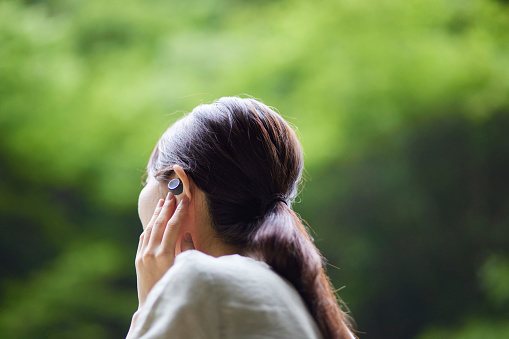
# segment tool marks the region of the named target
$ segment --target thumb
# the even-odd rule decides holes
[[[192,237],[190,233],[185,233],[184,238],[183,236],[182,241],[181,248],[182,252],[187,250],[194,249],[195,249],[194,244],[192,240]]]

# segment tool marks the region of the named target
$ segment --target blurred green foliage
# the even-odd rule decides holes
[[[509,182],[509,136],[509,9],[505,1],[486,0],[358,1],[345,0],[213,1],[124,1],[0,1],[0,277],[0,331],[8,338],[108,338],[124,336],[137,303],[133,260],[140,230],[136,207],[141,175],[155,142],[168,125],[195,106],[223,96],[250,94],[277,108],[298,130],[306,153],[307,181],[296,209],[313,227],[317,245],[336,268],[328,267],[336,287],[347,286],[340,292],[362,331],[375,338],[500,338],[508,335],[509,297]]]

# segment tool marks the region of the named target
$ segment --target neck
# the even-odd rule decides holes
[[[202,191],[196,189],[194,193],[194,198],[196,207],[195,216],[196,226],[192,228],[195,230],[194,235],[198,238],[197,249],[202,252],[215,257],[234,254],[242,254],[242,247],[232,245],[225,242],[218,236],[213,227],[211,218],[208,212],[206,197]]]
[[[241,249],[237,246],[232,245],[228,244],[217,238],[215,238],[210,242],[201,250],[202,252],[215,257],[218,257],[226,255],[238,254],[242,253]]]

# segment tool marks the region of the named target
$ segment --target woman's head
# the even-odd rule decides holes
[[[191,199],[188,226],[182,229],[192,235],[195,248],[204,251],[206,240],[218,240],[231,248],[231,252],[252,256],[269,264],[276,272],[290,281],[303,298],[325,338],[350,338],[344,315],[338,305],[331,285],[324,271],[322,257],[301,221],[291,208],[291,204],[297,194],[303,168],[303,158],[301,148],[295,133],[282,117],[265,105],[255,100],[227,97],[220,99],[209,105],[200,105],[168,129],[160,139],[152,154],[148,166],[149,183],[140,196],[140,217],[143,223],[151,213],[142,213],[142,205],[154,204],[167,193],[166,184],[176,176],[182,180],[185,194]]]
[[[227,243],[234,245],[245,245],[267,211],[283,201],[288,204],[295,198],[303,167],[303,162],[301,148],[295,133],[282,117],[265,105],[255,100],[232,97],[222,98],[211,104],[199,106],[168,129],[160,139],[151,157],[148,167],[149,175],[162,182],[167,182],[172,174],[174,166],[180,166],[200,190],[204,192],[213,227],[218,236]]]

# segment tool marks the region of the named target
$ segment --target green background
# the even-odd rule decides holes
[[[297,129],[306,155],[306,181],[295,208],[312,227],[316,243],[329,261],[328,271],[357,323],[361,338],[501,338],[509,335],[509,44],[509,2],[491,0],[380,0],[180,1],[57,0],[51,1],[0,1],[0,332],[4,338],[119,338],[125,336],[137,304],[134,257],[141,228],[137,215],[137,199],[145,166],[156,140],[174,120],[200,103],[208,103],[221,96],[250,95],[274,107]]]

